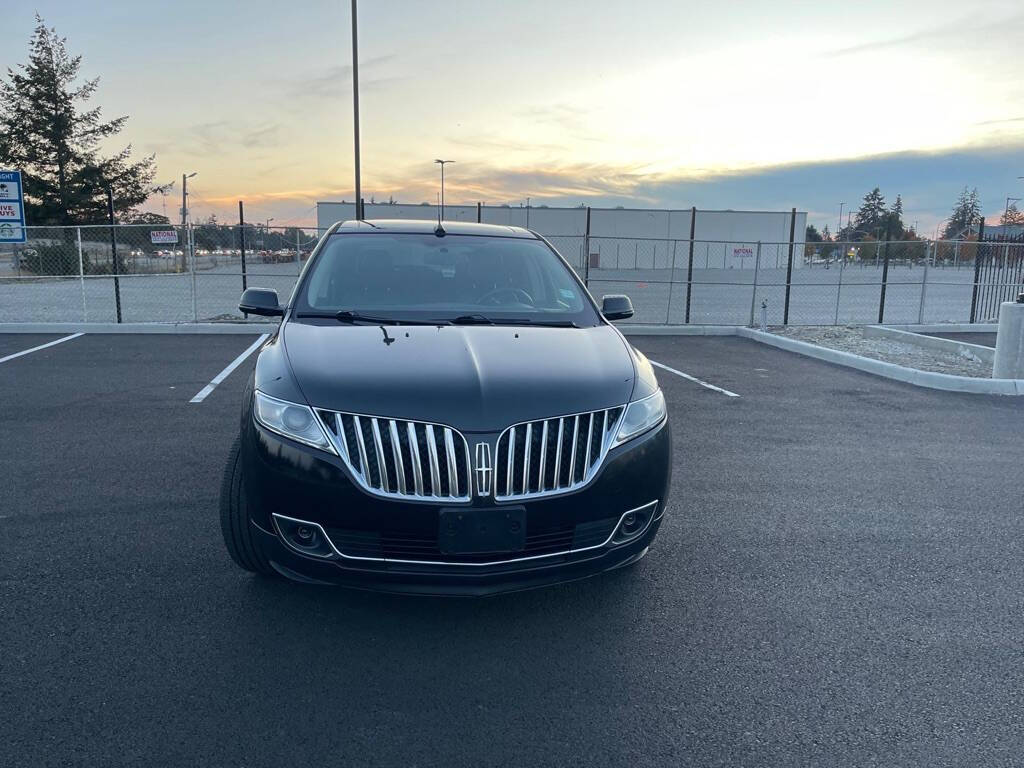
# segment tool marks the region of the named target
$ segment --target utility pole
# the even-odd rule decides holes
[[[360,169],[360,130],[359,107],[358,62],[357,8],[357,0],[351,0],[352,55],[353,91],[354,141],[354,166],[356,219],[360,221],[363,217]]]
[[[444,165],[450,163],[454,163],[454,160],[435,159],[434,162],[440,165],[441,171],[440,207],[440,216],[442,220],[444,217]]]
[[[266,242],[264,245],[264,250],[270,250],[269,246],[270,236],[269,229],[269,225],[271,221],[276,220],[271,217],[266,219],[266,223],[264,233],[264,237]]]
[[[181,209],[182,223],[182,236],[184,241],[182,251],[183,255],[179,271],[184,271],[186,264],[188,235],[187,234],[187,218],[188,214],[187,199],[187,180],[197,175],[197,171],[190,174],[182,173],[182,205]]]

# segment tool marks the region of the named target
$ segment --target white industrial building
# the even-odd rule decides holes
[[[610,268],[665,268],[674,264],[684,266],[689,254],[688,242],[681,247],[679,241],[690,240],[692,210],[590,208],[590,240],[591,266]],[[697,210],[694,219],[694,267],[733,268],[753,267],[758,251],[762,252],[763,266],[778,266],[780,257],[785,260],[793,221],[791,211]],[[587,208],[577,208],[445,205],[444,219],[455,221],[478,221],[489,223],[526,227],[548,237],[570,262],[583,265],[583,240],[587,227]],[[437,217],[437,207],[432,205],[365,203],[365,216],[369,219],[432,219]],[[355,218],[355,205],[350,202],[317,202],[317,228],[325,229],[336,222]],[[797,211],[793,228],[794,250],[794,267],[801,266],[807,213]]]

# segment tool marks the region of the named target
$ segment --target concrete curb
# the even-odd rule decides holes
[[[242,334],[257,335],[275,330],[278,323],[119,323],[0,323],[0,333],[28,333],[37,334],[44,333],[131,334]]]
[[[953,354],[960,354],[966,352],[982,361],[991,365],[994,361],[995,352],[994,348],[980,345],[916,333],[883,326],[864,326],[864,333],[866,337],[881,338],[905,342],[925,349]]]
[[[927,388],[949,391],[979,394],[1024,395],[1024,379],[983,379],[918,370],[808,343],[749,328],[738,328],[737,335],[771,346],[835,364],[852,368],[883,377]]]
[[[625,335],[654,335],[687,336],[695,335],[704,336],[727,336],[736,335],[737,326],[719,325],[655,325],[633,324],[616,324],[617,328]]]
[[[919,325],[911,324],[896,324],[886,323],[882,326],[892,329],[926,334],[931,333],[996,333],[999,325],[995,323],[977,323],[973,324],[961,323],[923,324]]]

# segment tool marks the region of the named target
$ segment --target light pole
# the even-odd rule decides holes
[[[360,131],[359,108],[358,63],[357,16],[357,0],[351,0],[352,55],[353,93],[354,139],[354,167],[356,220],[361,220],[363,216],[362,207],[360,169]]]
[[[269,241],[269,225],[271,221],[276,220],[272,217],[266,219],[266,223],[264,233],[264,237],[266,241]],[[265,249],[269,251],[269,245],[264,244]]]
[[[441,170],[441,174],[440,178],[441,182],[440,195],[440,211],[441,219],[444,219],[444,165],[450,163],[454,163],[454,160],[435,159],[434,162],[440,165]]]
[[[840,201],[839,207],[838,226],[837,225],[836,237],[837,242],[839,241],[840,233],[842,229],[842,214],[845,203]]]

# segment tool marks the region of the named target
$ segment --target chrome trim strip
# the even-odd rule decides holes
[[[414,560],[352,556],[345,554],[337,548],[321,526],[317,523],[274,513],[273,517],[317,527],[322,533],[339,559],[344,560],[381,562],[432,566],[483,567],[515,563],[574,554],[605,547],[613,540],[626,515],[645,509],[653,505],[658,505],[661,501],[657,500],[623,512],[610,534],[602,543],[585,547],[538,555],[480,563]],[[644,529],[632,537],[631,541],[645,534],[658,516],[653,512]],[[292,548],[285,538],[278,533],[279,537],[288,548],[301,554],[308,554]]]
[[[585,482],[589,479],[590,469],[590,464],[592,445],[592,441],[594,421],[594,413],[590,413],[587,442],[585,457],[585,463],[583,471],[583,476],[582,480]]]
[[[378,419],[374,418],[370,421],[374,440],[375,456],[381,481],[382,487],[385,492],[390,492],[388,476],[379,426]]]
[[[407,422],[407,437],[409,441],[415,491],[416,496],[426,497],[423,479],[421,459],[418,443],[418,436],[413,422]]]
[[[354,415],[353,420],[361,467],[361,473],[367,487],[373,488],[368,463],[365,442],[362,434],[360,417]]]
[[[579,413],[574,418],[574,423],[572,436],[570,466],[569,488],[573,487],[575,484],[575,463],[579,430]]]
[[[339,454],[343,460],[350,463],[350,455],[345,434],[343,418],[341,413],[335,411],[334,417],[337,439],[336,443],[339,450]],[[328,435],[331,433],[328,429]]]
[[[391,435],[392,445],[392,451],[395,462],[399,493],[406,494],[406,488],[403,456],[399,438],[396,420],[392,419],[389,422],[389,431]]]
[[[541,440],[541,449],[539,461],[538,484],[538,492],[543,491],[544,489],[546,454],[548,430],[548,421],[544,419]]]
[[[560,488],[560,471],[562,448],[564,425],[564,418],[559,418],[558,440],[556,449],[555,472],[553,483],[553,490],[557,492]]]
[[[463,439],[463,443],[466,463],[465,465],[467,474],[466,477],[466,493],[459,498],[467,500],[471,499],[472,495],[474,468],[472,463],[469,442],[460,434]],[[496,473],[492,466],[492,476],[496,477]],[[456,485],[458,483],[456,474]],[[496,482],[496,478],[492,482]]]
[[[527,423],[526,427],[523,470],[523,494],[529,493],[529,470],[531,454],[532,432],[532,423]]]
[[[449,497],[456,497],[459,495],[458,478],[453,440],[450,428],[444,427],[444,439],[449,481]]]
[[[513,464],[515,444],[516,427],[512,426],[510,429],[508,450],[506,468],[506,496],[513,496]]]
[[[427,424],[425,428],[425,432],[428,451],[432,488],[432,496],[437,497],[441,497],[440,468],[436,445],[435,436],[433,425]]]

